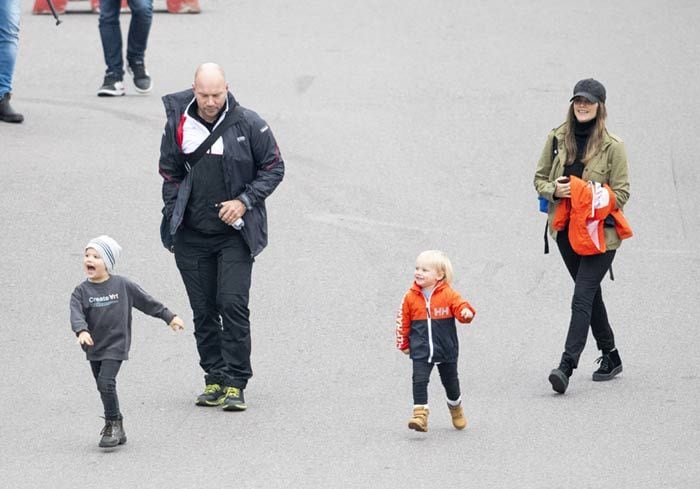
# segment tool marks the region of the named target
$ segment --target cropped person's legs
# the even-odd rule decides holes
[[[0,3],[0,120],[7,122],[17,123],[21,123],[24,119],[23,115],[15,111],[10,104],[14,72],[16,62],[19,38],[20,8],[20,0],[5,0]]]
[[[115,79],[122,80],[124,74],[122,49],[123,45],[119,18],[120,16],[121,0],[100,0],[99,25],[99,30],[103,49],[103,53],[106,66],[106,75],[112,75]]]

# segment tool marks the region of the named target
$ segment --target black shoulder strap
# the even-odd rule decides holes
[[[555,134],[552,141],[551,155],[552,163],[558,153],[558,140]],[[548,231],[548,219],[545,223],[544,236],[544,254],[549,254]]]
[[[240,105],[236,105],[233,109],[229,110],[224,119],[218,124],[210,134],[198,147],[195,151],[185,156],[186,161],[189,166],[188,173],[195,164],[196,164],[211,147],[216,140],[221,136],[223,132],[234,124],[241,117],[241,110]]]

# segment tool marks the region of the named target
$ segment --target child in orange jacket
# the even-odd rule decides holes
[[[455,320],[470,324],[476,312],[472,306],[450,287],[453,275],[453,270],[450,260],[444,252],[436,250],[430,250],[420,253],[416,260],[414,284],[405,295],[397,318],[396,339],[396,347],[413,359],[413,394],[414,404],[413,415],[408,424],[408,428],[425,433],[428,429],[428,394],[427,387],[433,367],[437,365],[441,380],[446,392],[448,405],[454,427],[460,430],[465,428],[467,423],[463,412],[457,368],[458,352],[459,348]]]

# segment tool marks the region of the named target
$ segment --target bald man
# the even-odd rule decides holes
[[[215,63],[205,63],[197,68],[192,89],[163,96],[167,120],[162,138],[159,168],[163,181],[164,218],[161,230],[164,245],[173,252],[190,301],[200,364],[205,373],[205,387],[194,403],[201,406],[221,406],[228,411],[246,410],[244,391],[252,374],[250,361],[251,341],[248,303],[253,260],[267,245],[267,216],[265,201],[283,179],[284,163],[272,132],[266,122],[256,113],[239,105],[229,90],[223,70]],[[212,141],[206,141],[212,132],[221,134]]]

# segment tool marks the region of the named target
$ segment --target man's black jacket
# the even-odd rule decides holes
[[[222,162],[224,178],[230,199],[240,199],[248,209],[243,217],[245,224],[241,231],[253,257],[258,255],[267,244],[267,220],[265,200],[284,178],[284,163],[272,132],[265,121],[252,111],[240,106],[240,115],[234,125],[225,130],[222,136],[224,147]],[[167,95],[162,98],[168,119],[162,137],[159,171],[163,179],[162,194],[167,225],[165,231],[174,236],[182,223],[191,190],[191,181],[183,153],[177,141],[177,133],[187,107],[194,98],[192,89]],[[237,104],[232,94],[228,93],[227,110],[232,110]]]

